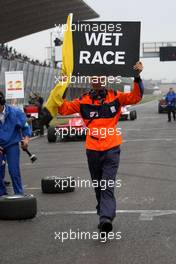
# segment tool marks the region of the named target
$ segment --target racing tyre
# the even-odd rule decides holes
[[[20,220],[31,219],[35,217],[37,213],[37,202],[36,198],[32,195],[16,195],[6,196],[6,195],[0,197],[0,219],[3,220]]]
[[[134,120],[137,119],[137,113],[134,109],[134,111],[131,111],[130,114],[130,120]]]
[[[57,139],[57,137],[55,127],[52,126],[48,128],[47,134],[47,138],[49,143],[55,143]]]
[[[41,181],[41,188],[43,193],[60,193],[73,192],[75,189],[74,182],[74,178],[66,177],[68,178],[61,178],[56,176],[53,176],[49,177],[44,177]]]

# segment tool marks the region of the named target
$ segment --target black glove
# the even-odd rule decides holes
[[[46,125],[46,127],[49,127],[49,124],[50,122],[53,118],[49,111],[48,112],[47,108],[44,107],[41,111],[39,117],[40,126],[41,124],[42,126]]]

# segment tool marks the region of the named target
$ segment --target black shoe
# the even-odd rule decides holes
[[[0,197],[3,196],[9,195],[8,194],[6,191],[5,193],[0,195]]]
[[[5,186],[9,186],[11,182],[9,181],[4,181]]]
[[[102,232],[107,233],[107,234],[112,231],[113,227],[112,225],[112,221],[109,219],[108,219],[104,221],[99,224],[98,227],[101,233]]]

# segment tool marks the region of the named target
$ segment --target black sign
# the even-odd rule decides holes
[[[176,61],[176,47],[172,46],[168,46],[170,47],[160,47],[160,61]]]
[[[78,76],[117,76],[130,77],[134,75],[133,65],[139,60],[140,40],[140,22],[100,22],[92,21],[90,22],[81,22],[73,23],[72,27],[73,35],[74,57],[74,68],[73,75]]]

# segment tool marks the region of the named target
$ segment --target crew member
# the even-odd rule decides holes
[[[116,214],[116,200],[114,194],[114,186],[109,184],[110,180],[113,180],[115,186],[116,175],[119,166],[120,154],[120,147],[122,140],[120,133],[117,132],[116,127],[121,111],[121,106],[136,104],[141,100],[143,93],[143,85],[139,74],[143,70],[143,66],[141,62],[137,62],[134,67],[136,74],[134,81],[134,87],[132,92],[128,93],[117,92],[112,90],[107,90],[103,85],[100,76],[97,81],[92,77],[92,89],[81,97],[72,101],[63,100],[62,104],[59,108],[59,113],[62,115],[68,115],[76,113],[80,113],[88,129],[86,139],[86,150],[89,168],[92,180],[96,180],[99,182],[99,186],[95,188],[95,192],[97,201],[97,213],[99,216],[99,227],[101,232],[110,232],[112,229],[112,222]],[[101,188],[101,180],[105,181],[107,187],[105,190]],[[106,135],[102,137],[101,132],[101,128],[106,129]]]
[[[39,114],[39,123],[40,135],[43,136],[44,134],[44,126],[41,124],[40,119],[42,108],[44,100],[39,93],[35,93],[36,99],[36,103],[34,103],[38,106]]]
[[[36,105],[38,108],[38,116],[39,114],[38,118],[39,122],[37,122],[37,124],[39,127],[40,135],[43,136],[44,134],[44,126],[40,121],[41,117],[41,113],[44,100],[42,96],[38,93],[36,93],[32,92],[29,97],[28,103],[31,104]],[[34,122],[37,120],[32,121]]]
[[[170,87],[169,91],[166,96],[166,100],[165,98],[167,104],[168,116],[168,122],[171,122],[171,113],[173,114],[173,118],[175,122],[175,107],[176,99],[176,95],[172,87],[171,89]]]
[[[6,101],[3,93],[0,91],[0,196],[7,194],[6,187],[4,182],[5,170],[5,165],[7,161],[9,173],[11,177],[14,193],[18,195],[23,194],[23,188],[21,179],[20,168],[20,154],[19,143],[22,142],[21,147],[23,150],[27,149],[29,141],[29,137],[31,136],[31,131],[27,122],[26,121],[26,117],[24,113],[20,109],[6,104]]]

